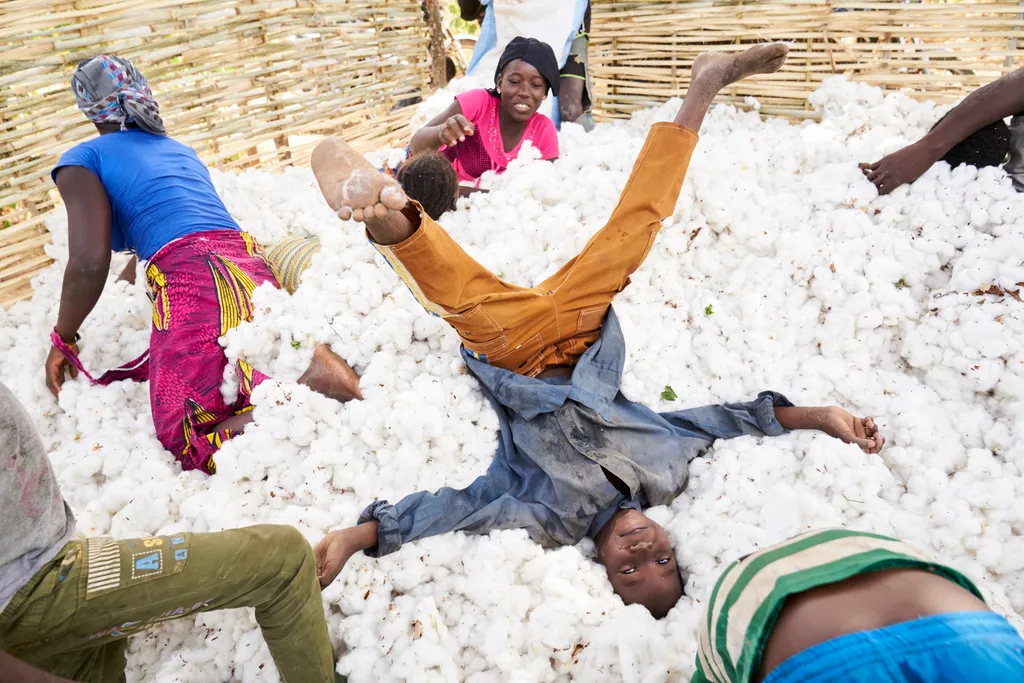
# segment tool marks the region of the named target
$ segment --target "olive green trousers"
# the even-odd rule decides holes
[[[300,533],[292,527],[264,525],[213,533],[176,535],[116,541],[105,537],[70,542],[20,590],[0,614],[0,649],[42,670],[83,683],[116,683],[125,681],[125,648],[128,637],[161,623],[213,610],[251,606],[284,683],[333,683],[335,679],[332,647],[329,639],[312,550]]]

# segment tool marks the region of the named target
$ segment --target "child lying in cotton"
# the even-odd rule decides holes
[[[690,89],[674,122],[654,124],[612,217],[575,258],[538,287],[526,288],[503,282],[472,259],[394,183],[341,141],[327,139],[313,152],[312,165],[326,199],[342,218],[364,221],[371,240],[427,310],[446,319],[461,334],[463,359],[492,401],[501,423],[500,444],[488,472],[464,489],[413,493],[394,505],[378,500],[364,511],[356,527],[330,533],[316,548],[321,585],[331,584],[351,555],[362,549],[375,557],[396,551],[403,543],[450,531],[485,533],[495,529],[523,528],[544,547],[573,544],[591,535],[614,589],[626,603],[641,603],[657,617],[665,615],[683,593],[680,576],[666,532],[641,512],[645,507],[670,503],[686,487],[688,462],[706,452],[714,440],[744,435],[773,436],[794,429],[816,429],[876,453],[884,443],[871,418],[856,418],[840,408],[797,408],[776,392],[764,392],[753,401],[660,414],[626,399],[618,390],[625,354],[624,339],[610,302],[645,259],[665,217],[672,216],[703,117],[718,90],[750,74],[776,71],[785,60],[787,48],[782,44],[759,45],[739,55],[704,54],[695,61]]]
[[[698,654],[692,683],[887,683],[957,683],[967,681],[999,683],[1024,680],[1024,641],[1006,618],[989,610],[976,586],[956,569],[936,563],[912,546],[889,537],[843,529],[813,530],[730,563],[704,601],[705,611],[698,624]]]

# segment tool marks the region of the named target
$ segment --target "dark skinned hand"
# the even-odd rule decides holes
[[[78,372],[77,368],[69,362],[58,348],[51,346],[50,351],[45,363],[46,386],[56,399],[66,378],[66,372],[69,373],[72,379],[77,378]],[[69,346],[77,355],[78,351],[77,345],[69,343]]]
[[[886,195],[905,184],[912,183],[922,176],[936,160],[926,148],[918,143],[914,143],[898,151],[884,157],[879,161],[872,164],[859,164],[864,175],[877,187],[879,195]]]
[[[474,135],[475,129],[474,125],[461,114],[457,114],[447,119],[438,132],[438,139],[442,145],[453,146],[465,141],[466,137]]]
[[[575,122],[583,113],[582,99],[585,81],[579,78],[569,77],[562,77],[560,80],[559,96],[558,100],[561,119],[566,122]]]

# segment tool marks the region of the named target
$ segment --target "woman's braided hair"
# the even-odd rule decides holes
[[[455,209],[458,196],[458,178],[449,160],[437,151],[426,151],[409,158],[399,168],[396,174],[396,178],[408,197],[419,202],[429,217],[436,220],[445,212]]]

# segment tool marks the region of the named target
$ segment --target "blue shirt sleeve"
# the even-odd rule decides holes
[[[759,394],[755,400],[749,402],[714,405],[661,414],[661,416],[673,424],[709,439],[729,439],[746,435],[759,436],[778,436],[788,433],[775,418],[774,407],[792,407],[792,403],[782,395],[775,392],[767,391]]]
[[[56,174],[59,169],[69,166],[79,166],[87,169],[102,180],[101,175],[99,154],[93,148],[83,144],[79,144],[64,153],[60,158],[57,164],[51,172],[51,178],[56,184]]]
[[[360,516],[359,523],[378,520],[378,545],[364,552],[371,557],[380,557],[397,551],[403,543],[453,531],[481,534],[494,530],[522,528],[527,530],[531,538],[545,547],[564,545],[567,532],[555,512],[542,503],[521,500],[509,493],[508,487],[501,484],[498,478],[489,473],[478,478],[465,489],[440,488],[436,493],[422,491],[406,496],[396,506],[378,500],[366,508]]]
[[[102,181],[100,154],[93,148],[84,144],[79,144],[64,153],[60,158],[57,164],[51,172],[51,178],[56,185],[56,176],[59,169],[70,166],[77,166],[87,169]],[[111,247],[113,251],[119,252],[127,249],[125,237],[115,220],[111,230]]]

